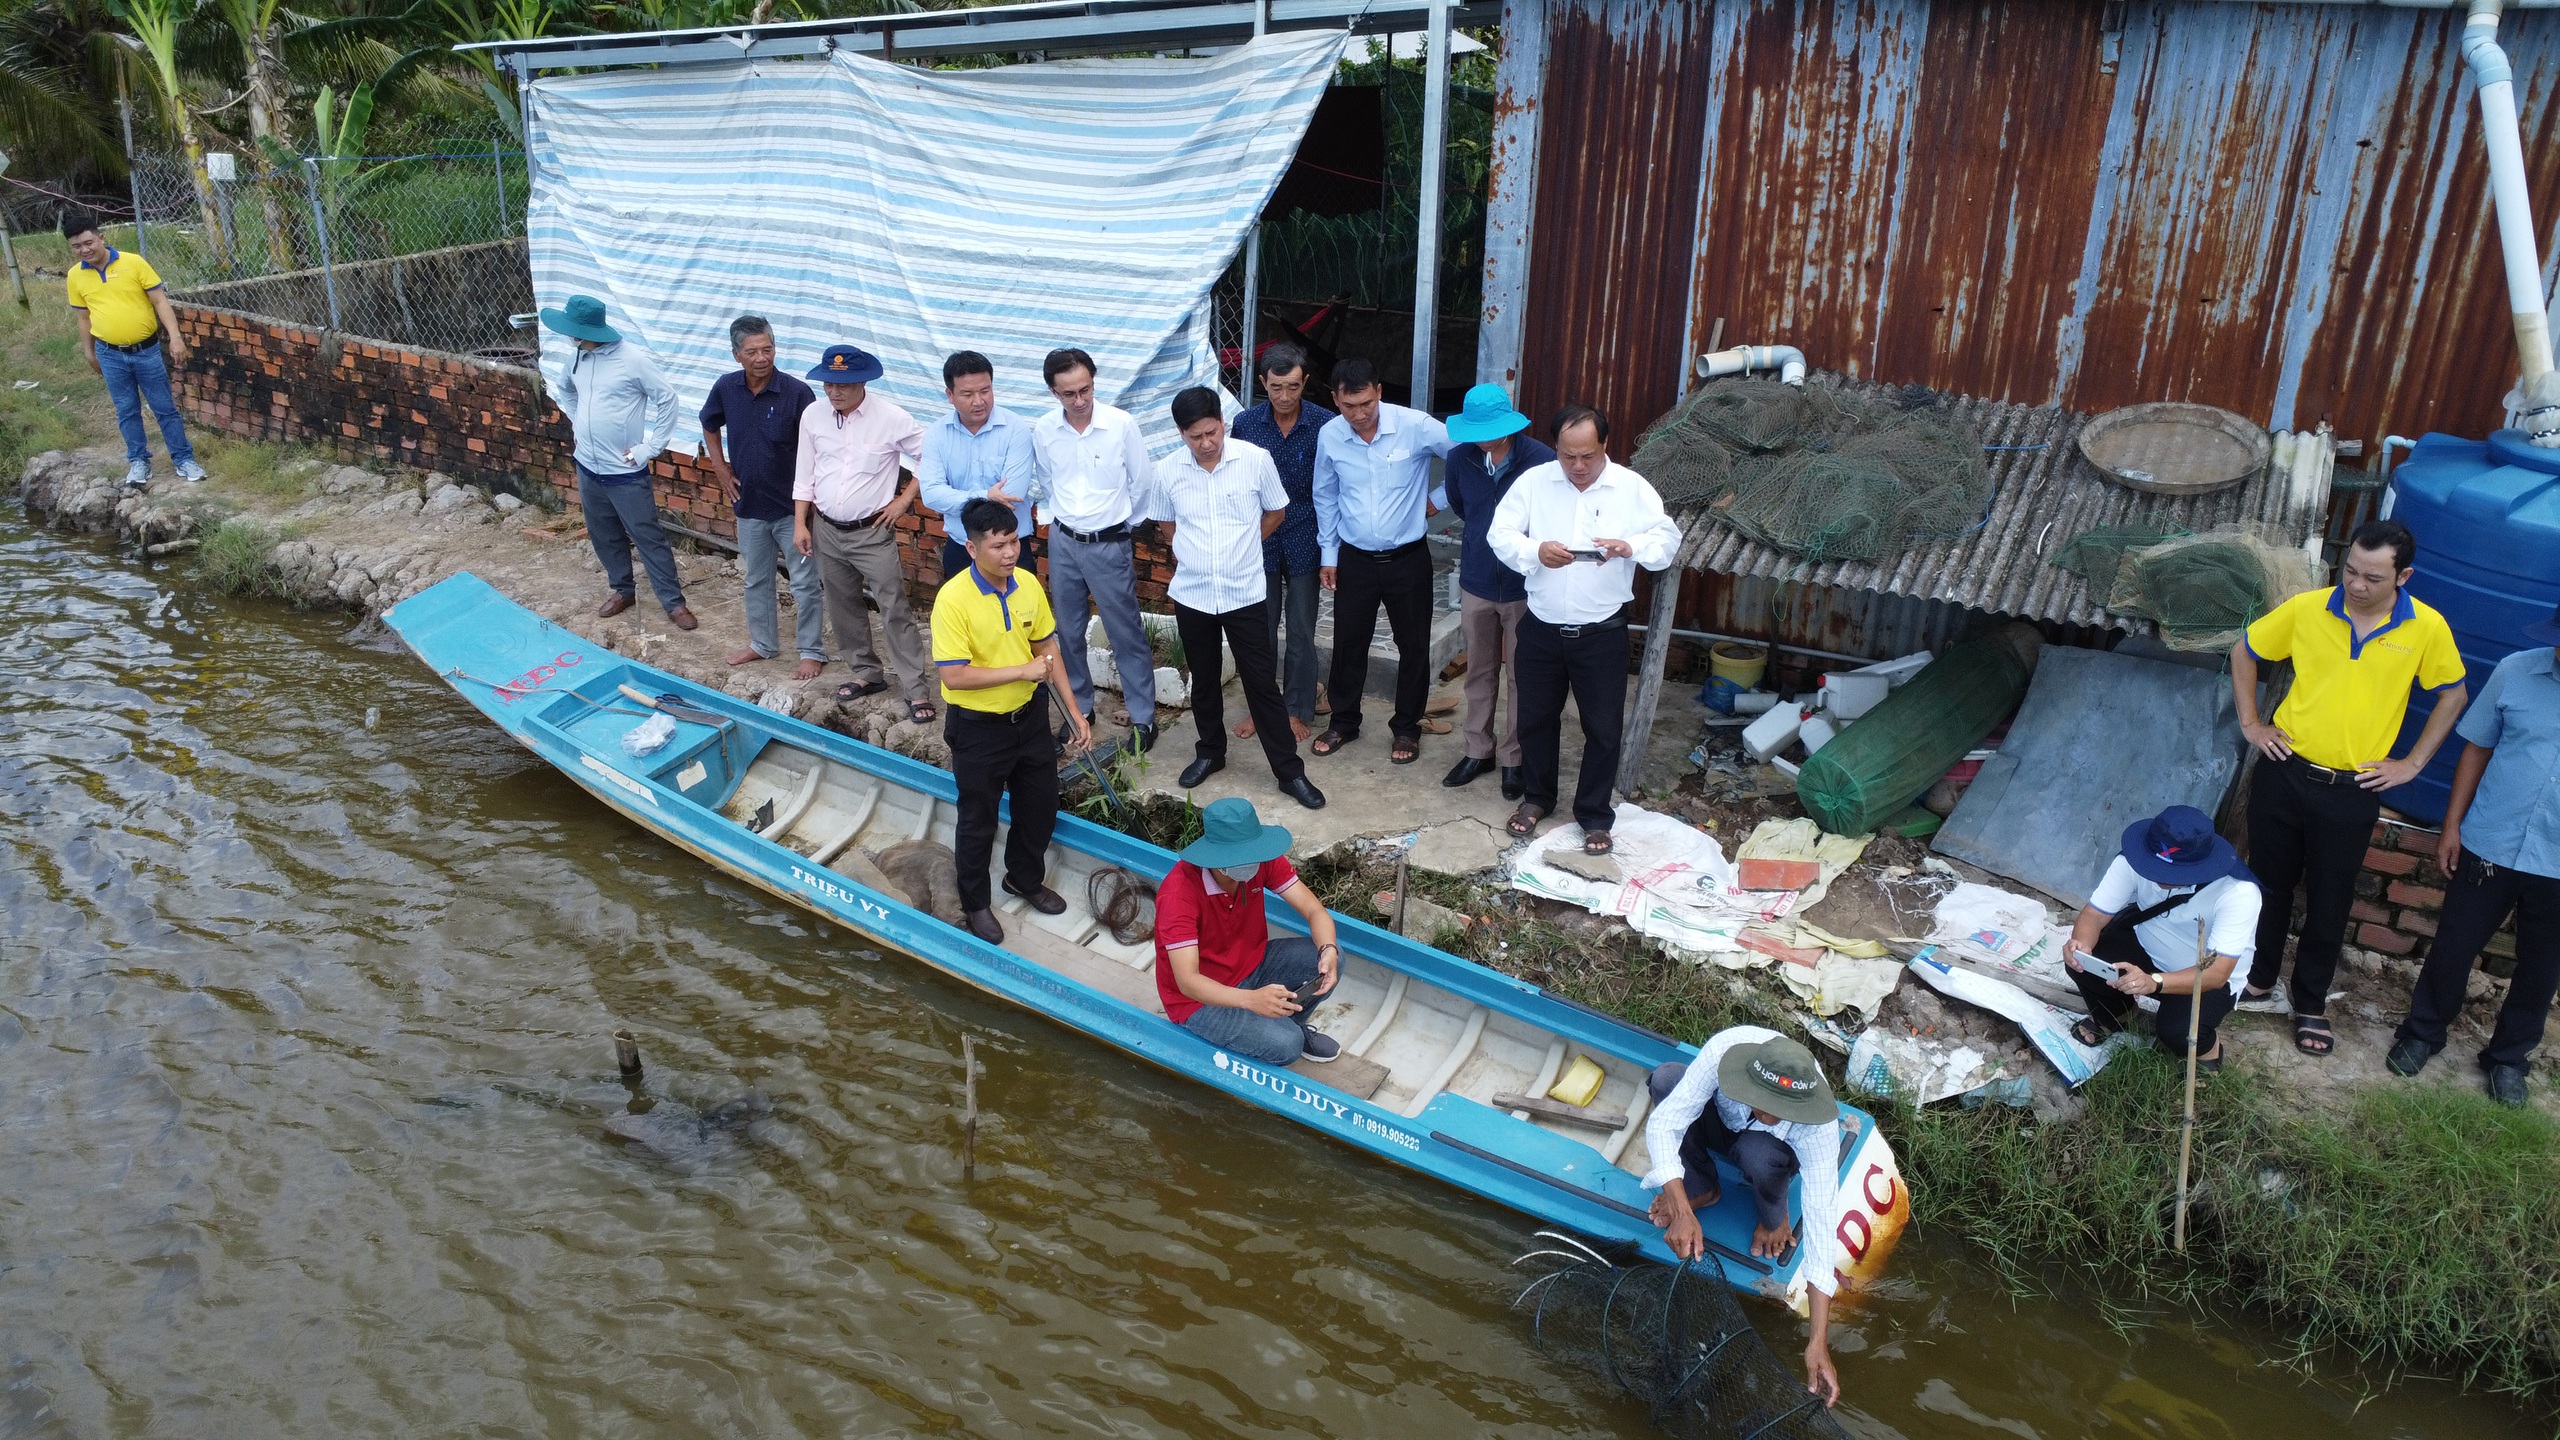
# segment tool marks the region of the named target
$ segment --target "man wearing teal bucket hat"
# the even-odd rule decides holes
[[[690,631],[698,625],[682,594],[680,577],[656,511],[648,467],[670,441],[677,416],[676,393],[646,353],[607,322],[604,304],[592,296],[573,295],[561,306],[540,311],[542,325],[574,342],[564,365],[543,365],[553,399],[572,424],[580,510],[611,591],[597,613],[608,618],[632,607],[636,596],[630,556],[636,547],[657,599],[677,628]]]
[[[1513,662],[1519,626],[1527,608],[1524,579],[1494,555],[1486,535],[1496,509],[1520,474],[1555,459],[1554,450],[1526,433],[1531,422],[1516,410],[1501,385],[1487,383],[1467,390],[1462,413],[1445,424],[1454,445],[1446,458],[1446,487],[1451,509],[1467,522],[1460,556],[1461,624],[1466,647],[1464,755],[1441,782],[1450,788],[1468,785],[1499,765],[1501,792],[1506,800],[1520,800],[1524,792],[1517,678],[1504,686],[1504,672]],[[1496,705],[1503,712],[1499,738],[1496,733]]]
[[[1309,1025],[1318,998],[1332,990],[1338,979],[1338,949],[1333,919],[1301,881],[1285,855],[1293,841],[1286,828],[1264,824],[1250,801],[1232,797],[1214,802],[1203,811],[1203,835],[1186,849],[1157,891],[1155,925],[1156,979],[1167,1018],[1224,1051],[1273,1065],[1332,1060],[1340,1053],[1340,1043]],[[1273,936],[1266,914],[1265,895],[1277,895],[1307,923],[1308,936]]]

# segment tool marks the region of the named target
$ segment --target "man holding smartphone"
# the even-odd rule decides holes
[[[2074,1041],[2095,1049],[2125,1026],[2137,996],[2158,998],[2157,1038],[2162,1049],[2183,1055],[2191,1007],[2201,998],[2202,1013],[2194,1018],[2199,1071],[2220,1069],[2219,1022],[2233,1010],[2232,976],[2253,957],[2263,898],[2257,881],[2201,810],[2174,806],[2123,831],[2120,849],[2073,925],[2067,968],[2091,1013],[2071,1028]]]
[[[1337,984],[1339,952],[1333,920],[1285,858],[1293,839],[1284,827],[1264,824],[1250,801],[1230,797],[1213,802],[1202,812],[1203,836],[1186,848],[1156,892],[1155,976],[1167,1018],[1224,1051],[1282,1067],[1301,1059],[1329,1062],[1341,1053],[1340,1042],[1310,1027],[1315,1001]],[[1265,896],[1277,895],[1306,922],[1308,935],[1274,937],[1266,913]]]

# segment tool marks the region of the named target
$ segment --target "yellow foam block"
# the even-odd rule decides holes
[[[1575,1106],[1588,1106],[1595,1100],[1606,1078],[1602,1067],[1587,1056],[1577,1055],[1560,1079],[1547,1093],[1550,1098]]]

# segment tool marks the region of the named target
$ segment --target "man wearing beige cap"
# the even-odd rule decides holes
[[[1694,1064],[1665,1063],[1650,1078],[1652,1109],[1645,1126],[1652,1166],[1641,1183],[1657,1192],[1651,1219],[1664,1229],[1666,1245],[1686,1260],[1702,1257],[1706,1244],[1695,1213],[1722,1200],[1719,1161],[1738,1171],[1750,1190],[1757,1212],[1751,1254],[1775,1259],[1800,1240],[1805,1250],[1801,1273],[1809,1287],[1811,1335],[1805,1354],[1809,1390],[1835,1406],[1840,1386],[1827,1346],[1828,1307],[1838,1285],[1839,1104],[1813,1056],[1803,1045],[1764,1027],[1735,1026],[1708,1039]],[[1787,1192],[1802,1177],[1802,1227],[1791,1224]]]

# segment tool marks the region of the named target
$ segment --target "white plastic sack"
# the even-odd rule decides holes
[[[1910,1035],[1890,1034],[1880,1025],[1863,1031],[1852,1048],[1847,1064],[1847,1084],[1874,1096],[1909,1097],[1914,1104],[1925,1105],[1971,1091],[1999,1075],[2000,1064],[1968,1046],[1949,1046]]]
[[[2053,950],[2050,918],[2042,902],[1992,886],[1966,882],[1958,884],[1937,902],[1928,941],[1986,963],[2016,971],[2044,976],[2047,954]]]
[[[2069,1034],[2069,1027],[2078,1017],[2038,1000],[2012,983],[1958,968],[1924,951],[1910,962],[1910,969],[1939,992],[2000,1015],[2018,1024],[2028,1041],[2053,1064],[2069,1085],[2077,1087],[2102,1069],[2112,1054],[2112,1046],[2093,1049],[2079,1045]]]

